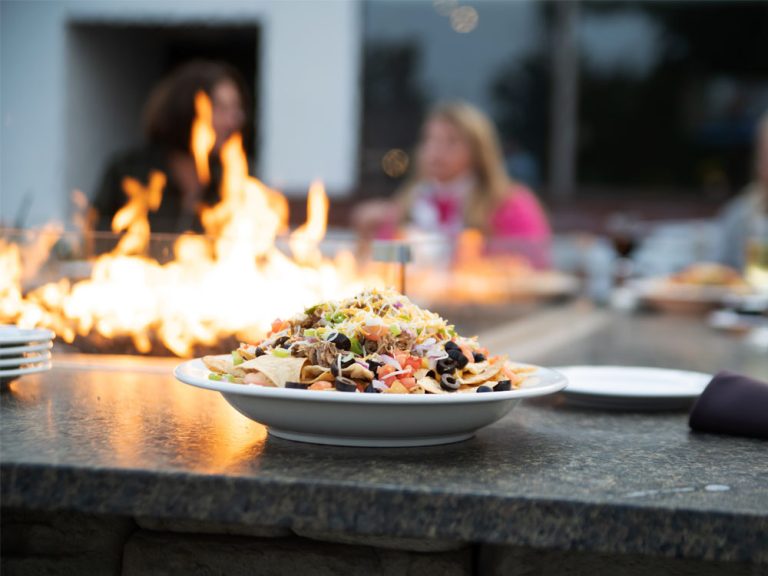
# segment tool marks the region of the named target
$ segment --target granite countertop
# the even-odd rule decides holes
[[[495,543],[581,550],[659,554],[682,557],[768,563],[768,445],[760,440],[690,433],[685,413],[632,414],[579,410],[566,406],[561,397],[524,401],[511,414],[465,443],[429,448],[389,449],[342,448],[300,444],[269,437],[264,427],[239,415],[216,393],[183,385],[171,377],[172,361],[90,359],[91,367],[73,357],[59,359],[51,372],[22,378],[2,393],[0,405],[0,492],[3,507],[37,510],[76,510],[82,512],[279,527],[320,532]],[[709,358],[677,366],[703,370],[741,367],[757,376],[768,376],[768,357],[745,351],[738,341],[709,332],[694,319],[631,318],[607,316],[586,338],[546,353],[551,362],[640,363],[665,366],[684,353],[670,355],[671,343],[690,333],[702,359],[711,345]]]

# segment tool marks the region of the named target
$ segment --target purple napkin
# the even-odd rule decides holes
[[[727,371],[722,371],[713,377],[695,404],[690,414],[689,425],[694,431],[738,435],[759,438],[768,438],[768,383]]]

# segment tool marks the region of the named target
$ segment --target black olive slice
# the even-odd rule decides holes
[[[497,383],[493,390],[497,392],[502,391],[510,391],[511,389],[511,381],[509,380],[502,380]]]
[[[357,390],[357,386],[355,382],[351,379],[341,376],[340,376],[335,379],[335,386],[336,390],[344,392],[354,392]]]

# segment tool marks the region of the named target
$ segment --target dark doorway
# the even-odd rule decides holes
[[[181,64],[194,59],[219,60],[234,66],[241,74],[250,90],[251,103],[243,139],[250,159],[257,166],[259,125],[256,112],[259,108],[259,27],[253,23],[246,25],[183,25],[175,26],[118,24],[98,22],[72,24],[69,29],[67,52],[67,111],[66,172],[68,189],[79,188],[90,194],[96,185],[105,164],[114,153],[142,145],[142,109],[151,90],[162,77]]]

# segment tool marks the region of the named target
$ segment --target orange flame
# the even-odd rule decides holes
[[[119,242],[115,250],[119,254],[139,254],[144,252],[149,242],[150,230],[149,223],[147,218],[150,211],[157,211],[162,201],[162,192],[166,182],[166,176],[161,172],[153,170],[150,174],[148,185],[144,186],[136,179],[127,177],[122,180],[123,188],[128,198],[127,202],[114,216],[112,222],[112,231],[116,233],[127,231]]]
[[[322,183],[317,181],[312,183],[308,194],[307,211],[307,222],[298,228],[292,233],[289,243],[292,252],[297,261],[304,263],[310,263],[322,259],[318,246],[325,236],[326,232],[329,203]]]
[[[192,125],[190,147],[194,160],[199,181],[204,185],[208,185],[210,181],[209,160],[209,156],[215,145],[216,136],[212,123],[212,106],[210,100],[203,91],[198,91],[195,96],[195,108],[196,116]]]

